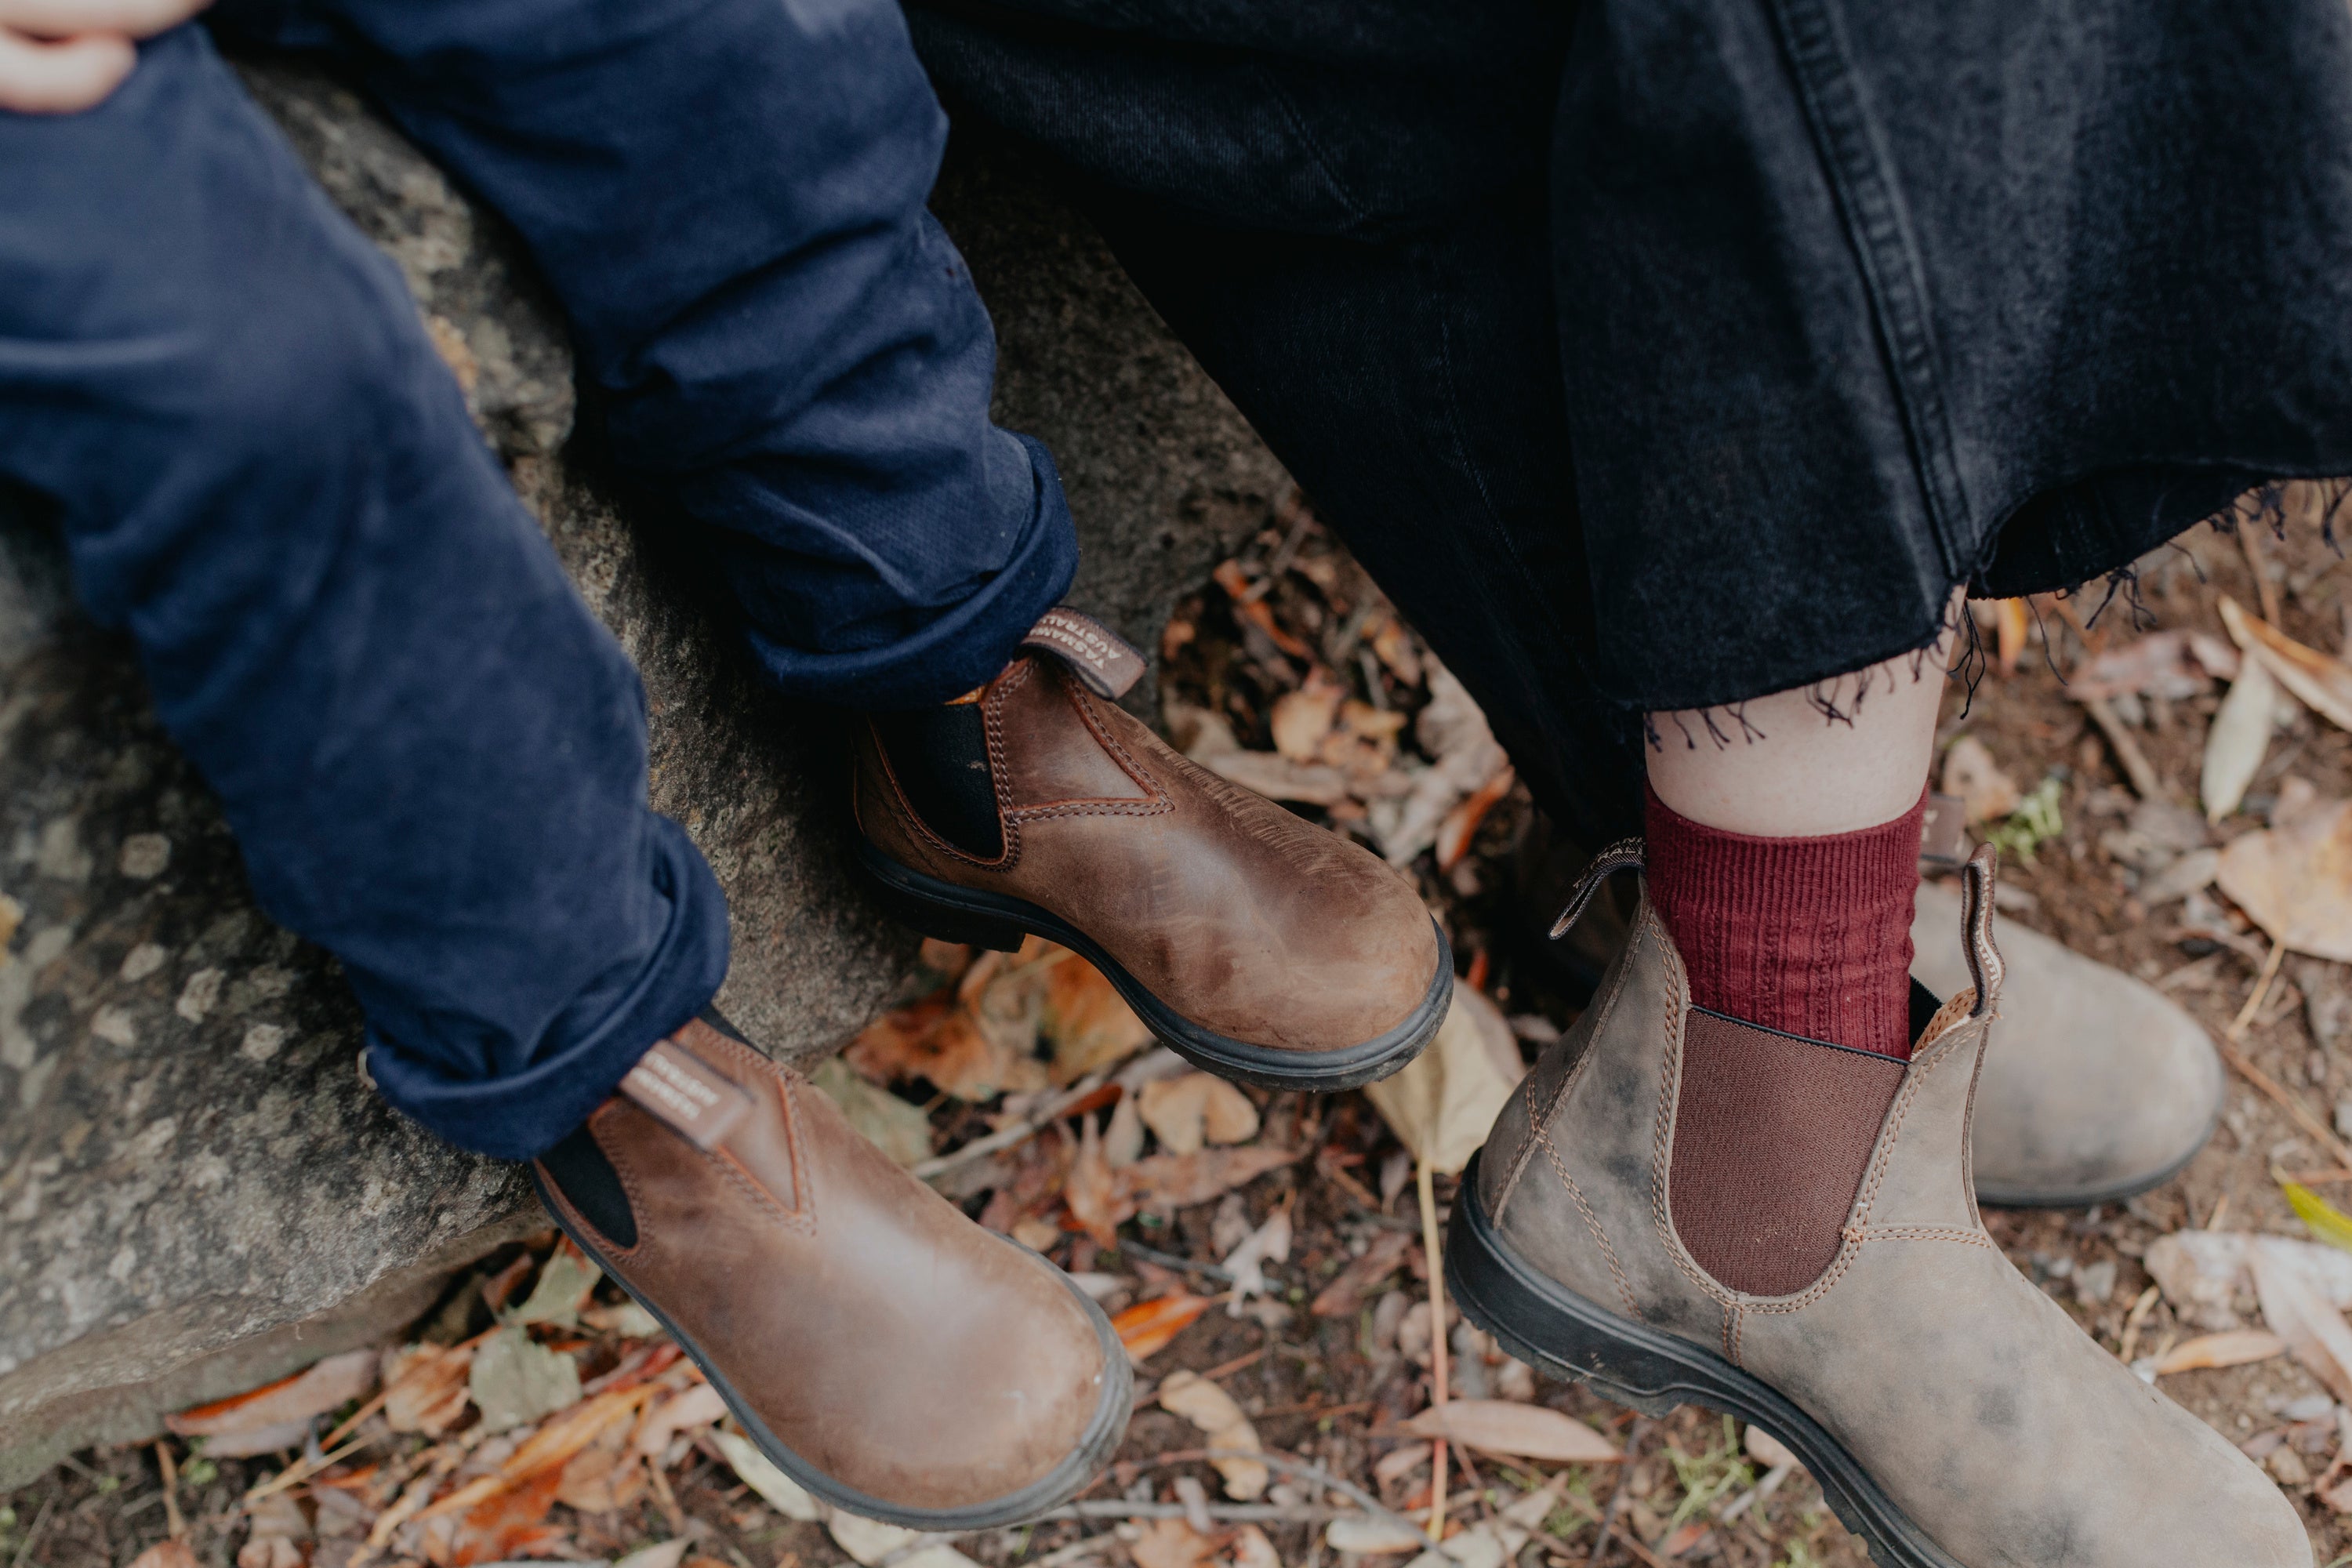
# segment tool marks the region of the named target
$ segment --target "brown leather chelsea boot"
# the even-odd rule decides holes
[[[711,1014],[656,1046],[584,1124],[533,1163],[534,1181],[551,1215],[586,1253],[657,1318],[704,1373],[758,1449],[814,1495],[856,1514],[924,1531],[965,1531],[1017,1522],[1056,1506],[1083,1488],[1116,1451],[1131,1413],[1131,1363],[1100,1309],[1045,1258],[971,1221],[859,1137],[824,1095],[751,1047]]]
[[[1891,1568],[2311,1568],[2311,1549],[2299,1515],[2253,1461],[2110,1355],[2008,1261],[1980,1226],[1969,1173],[1970,1100],[1998,1016],[2002,963],[1991,939],[1992,850],[1969,863],[1965,947],[1971,981],[1927,1022],[1907,1062],[1765,1029],[1690,1005],[1683,958],[1647,899],[1592,1005],[1514,1092],[1457,1195],[1447,1246],[1447,1279],[1465,1314],[1524,1361],[1654,1414],[1693,1401],[1751,1420],[1788,1444],[1876,1563]]]
[[[1060,608],[1046,616],[1003,673],[965,700],[915,713],[872,716],[856,726],[855,790],[860,861],[889,910],[926,935],[1012,951],[1032,931],[1077,951],[1098,968],[1163,1041],[1203,1069],[1272,1089],[1342,1090],[1387,1076],[1418,1055],[1445,1017],[1454,979],[1449,946],[1409,881],[1365,849],[1208,772],[1176,752],[1113,701],[1142,673],[1141,657],[1088,617]]]

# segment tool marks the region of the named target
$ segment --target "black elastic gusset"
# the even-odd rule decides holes
[[[1002,829],[987,752],[984,714],[979,702],[944,705],[912,712],[876,714],[876,731],[907,801],[924,823],[951,845],[981,859],[995,859],[1004,852]]]
[[[1933,993],[1914,976],[1910,981],[1908,1007],[1910,1039],[1916,1043],[1943,1005]]]
[[[539,1157],[541,1163],[562,1194],[596,1230],[625,1249],[635,1247],[638,1235],[635,1217],[618,1173],[584,1124],[572,1131]]]

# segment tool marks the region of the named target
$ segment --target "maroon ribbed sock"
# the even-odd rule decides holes
[[[1760,837],[1721,830],[1685,819],[1646,791],[1645,887],[1685,961],[1694,1004],[1763,1026],[1906,1060],[1908,1057],[1910,938],[1926,795],[1917,805],[1889,823],[1853,832],[1815,837]]]

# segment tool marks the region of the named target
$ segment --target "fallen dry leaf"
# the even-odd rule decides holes
[[[1317,1296],[1308,1308],[1314,1316],[1351,1318],[1361,1310],[1369,1294],[1405,1264],[1410,1254],[1420,1245],[1418,1238],[1403,1231],[1383,1230],[1373,1233],[1362,1255],[1351,1260]]]
[[[2352,1327],[2312,1289],[2290,1255],[2283,1255],[2259,1244],[2251,1249],[2249,1262],[2264,1320],[2287,1348],[2339,1401],[2352,1401]]]
[[[649,1457],[659,1455],[674,1436],[680,1432],[715,1424],[726,1415],[725,1404],[715,1387],[703,1382],[643,1412],[630,1443],[636,1453]]]
[[[1190,1155],[1206,1144],[1238,1144],[1255,1135],[1260,1123],[1256,1107],[1240,1089],[1221,1079],[1198,1071],[1144,1084],[1138,1096],[1139,1114],[1167,1152],[1175,1155]]]
[[[603,1273],[566,1236],[544,1262],[530,1297],[517,1309],[510,1321],[519,1324],[551,1323],[576,1328],[580,1312]]]
[[[1228,1552],[1233,1568],[1282,1568],[1280,1556],[1265,1531],[1255,1524],[1243,1524],[1235,1533]]]
[[[876,1083],[891,1083],[924,1075],[924,1064],[929,1054],[928,1043],[955,1005],[953,994],[943,992],[889,1012],[867,1026],[842,1053],[842,1058]]]
[[[719,1427],[711,1436],[734,1473],[761,1498],[788,1518],[805,1522],[822,1520],[826,1511],[821,1504],[755,1448],[740,1433]]]
[[[1113,1326],[1131,1358],[1139,1363],[1168,1344],[1178,1333],[1196,1321],[1213,1302],[1213,1299],[1177,1292],[1129,1307],[1112,1319]]]
[[[1048,971],[1044,999],[1038,1020],[1039,1032],[1052,1051],[1051,1079],[1057,1086],[1068,1085],[1092,1072],[1110,1068],[1151,1042],[1153,1035],[1110,983],[1091,964],[1075,953]]]
[[[1793,1451],[1771,1434],[1752,1423],[1746,1427],[1743,1437],[1745,1453],[1769,1469],[1784,1465],[1794,1466],[1799,1463]]]
[[[1347,688],[1328,670],[1318,665],[1298,688],[1284,694],[1274,704],[1268,724],[1277,754],[1292,762],[1303,763],[1318,761],[1325,740],[1338,718]]]
[[[1115,1171],[1108,1163],[1095,1117],[1082,1117],[1079,1148],[1065,1179],[1063,1194],[1073,1218],[1098,1246],[1112,1249],[1118,1245],[1118,1227],[1136,1212],[1136,1203],[1128,1191],[1124,1171]]]
[[[547,1521],[561,1486],[561,1473],[551,1468],[520,1486],[493,1494],[455,1519],[434,1519],[430,1522],[442,1528],[428,1534],[428,1542],[446,1532],[437,1559],[456,1568],[509,1561],[525,1556],[550,1556],[569,1532]]]
[[[908,1167],[932,1155],[932,1127],[923,1110],[862,1075],[836,1055],[818,1064],[808,1075],[813,1085],[834,1101],[852,1128],[898,1164]]]
[[[1458,680],[1432,657],[1427,665],[1428,701],[1414,722],[1415,734],[1423,751],[1434,760],[1430,766],[1411,773],[1405,793],[1370,803],[1368,825],[1384,857],[1393,865],[1405,866],[1435,843],[1443,823],[1460,801],[1493,780],[1508,763],[1508,756],[1493,735],[1484,712]]]
[[[1292,1237],[1291,1212],[1286,1201],[1263,1224],[1249,1233],[1221,1259],[1220,1266],[1233,1277],[1233,1293],[1227,1313],[1238,1318],[1250,1298],[1268,1295],[1272,1289],[1264,1273],[1265,1263],[1287,1261]]]
[[[1516,778],[1515,770],[1507,763],[1454,806],[1440,824],[1433,846],[1439,870],[1449,873],[1467,853],[1486,816],[1507,795]]]
[[[1142,1527],[1141,1534],[1128,1548],[1136,1568],[1196,1568],[1216,1552],[1215,1538],[1202,1535],[1181,1518],[1151,1520]]]
[[[1997,600],[1992,606],[1996,634],[1997,658],[2003,675],[2016,674],[2020,658],[2026,644],[2031,615],[2026,601],[2021,597]]]
[[[2193,1370],[2214,1369],[2257,1363],[2285,1353],[2288,1346],[2277,1334],[2263,1330],[2236,1330],[2199,1336],[2175,1345],[2153,1363],[2154,1375],[2164,1376]]]
[[[2242,650],[2263,665],[2283,687],[2341,730],[2352,731],[2352,666],[2288,637],[2261,616],[2248,613],[2225,594],[2217,603],[2225,627]]]
[[[2273,939],[2290,950],[2339,962],[2352,962],[2352,802],[2331,801],[2284,817],[2278,826],[2244,834],[2222,848],[2214,879],[2221,889]],[[2248,669],[2262,668],[2250,659]]]
[[[2338,1310],[2352,1310],[2352,1255],[2325,1245],[2284,1237],[2258,1237],[2248,1233],[2189,1230],[2160,1237],[2151,1244],[2143,1262],[2166,1300],[2183,1321],[2201,1329],[2219,1331],[2245,1326],[2233,1303],[2240,1295],[2252,1295],[2251,1254],[2257,1244],[2293,1264],[2321,1299]]]
[[[2267,666],[2256,658],[2245,661],[2210,727],[2201,763],[2200,793],[2209,820],[2217,822],[2236,810],[2268,751],[2276,709],[2276,685]]]
[[[1423,662],[1411,634],[1397,617],[1384,616],[1367,639],[1379,661],[1408,687],[1416,687],[1422,684],[1423,677]]]
[[[138,1554],[131,1563],[130,1568],[197,1568],[197,1562],[191,1548],[184,1539],[174,1537],[158,1542]]]
[[[1353,791],[1348,773],[1326,763],[1298,763],[1271,752],[1234,750],[1217,752],[1196,758],[1201,764],[1230,782],[1271,799],[1328,807],[1352,797]]]
[[[1458,1173],[1485,1141],[1497,1113],[1525,1070],[1510,1025],[1490,1001],[1466,984],[1455,986],[1449,1013],[1429,1047],[1405,1068],[1363,1091],[1407,1149],[1439,1173]]]
[[[2210,687],[2210,670],[2192,647],[2189,632],[2165,629],[2109,648],[2085,661],[2067,677],[2066,694],[2079,700],[2093,698],[2109,699],[2127,694],[2181,700],[2200,695]],[[2227,679],[2235,677],[2235,656],[2231,657]]]
[[[1990,750],[1973,735],[1962,735],[1946,750],[1940,781],[1941,792],[1962,799],[1966,822],[1971,825],[2004,819],[2019,808],[2023,797],[2013,778],[1998,765]]]
[[[383,1413],[387,1424],[394,1432],[418,1432],[436,1438],[463,1415],[471,1399],[467,1381],[475,1352],[471,1347],[442,1348],[417,1344],[392,1353],[383,1377],[387,1389]]]
[[[301,1445],[310,1419],[367,1394],[375,1386],[378,1357],[373,1350],[362,1350],[323,1359],[303,1371],[245,1394],[165,1416],[165,1428],[177,1436],[205,1437],[205,1453],[215,1458],[242,1458]]]
[[[1326,1529],[1326,1543],[1337,1552],[1372,1555],[1420,1551],[1428,1546],[1427,1537],[1402,1519],[1366,1513],[1346,1513],[1334,1518]]]
[[[492,1335],[476,1351],[466,1384],[487,1431],[497,1432],[522,1426],[575,1405],[582,1396],[577,1363],[572,1357],[539,1345],[521,1327],[509,1327]]]
[[[686,1538],[682,1537],[646,1546],[621,1557],[613,1564],[613,1568],[680,1568],[689,1543]]]
[[[1601,1463],[1622,1459],[1623,1454],[1607,1437],[1565,1414],[1544,1406],[1492,1399],[1457,1399],[1426,1409],[1403,1424],[1403,1429],[1423,1438],[1449,1440],[1497,1455],[1553,1463]]]
[[[1161,1407],[1188,1420],[1206,1436],[1208,1448],[1259,1450],[1262,1446],[1257,1433],[1233,1397],[1219,1385],[1186,1370],[1171,1373],[1160,1384],[1158,1398]],[[1227,1497],[1246,1502],[1264,1493],[1271,1476],[1261,1461],[1244,1458],[1214,1458],[1210,1462],[1222,1477]]]
[[[1207,1202],[1300,1157],[1299,1152],[1265,1145],[1245,1145],[1237,1147],[1203,1149],[1186,1155],[1157,1154],[1139,1160],[1118,1173],[1138,1207],[1165,1213]]]

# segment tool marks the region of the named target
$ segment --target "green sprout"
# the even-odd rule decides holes
[[[2046,776],[2003,823],[1988,830],[1985,838],[2000,850],[2013,854],[2027,866],[2035,865],[2037,847],[2059,836],[2064,829],[2059,807],[2062,781],[2055,773]]]

